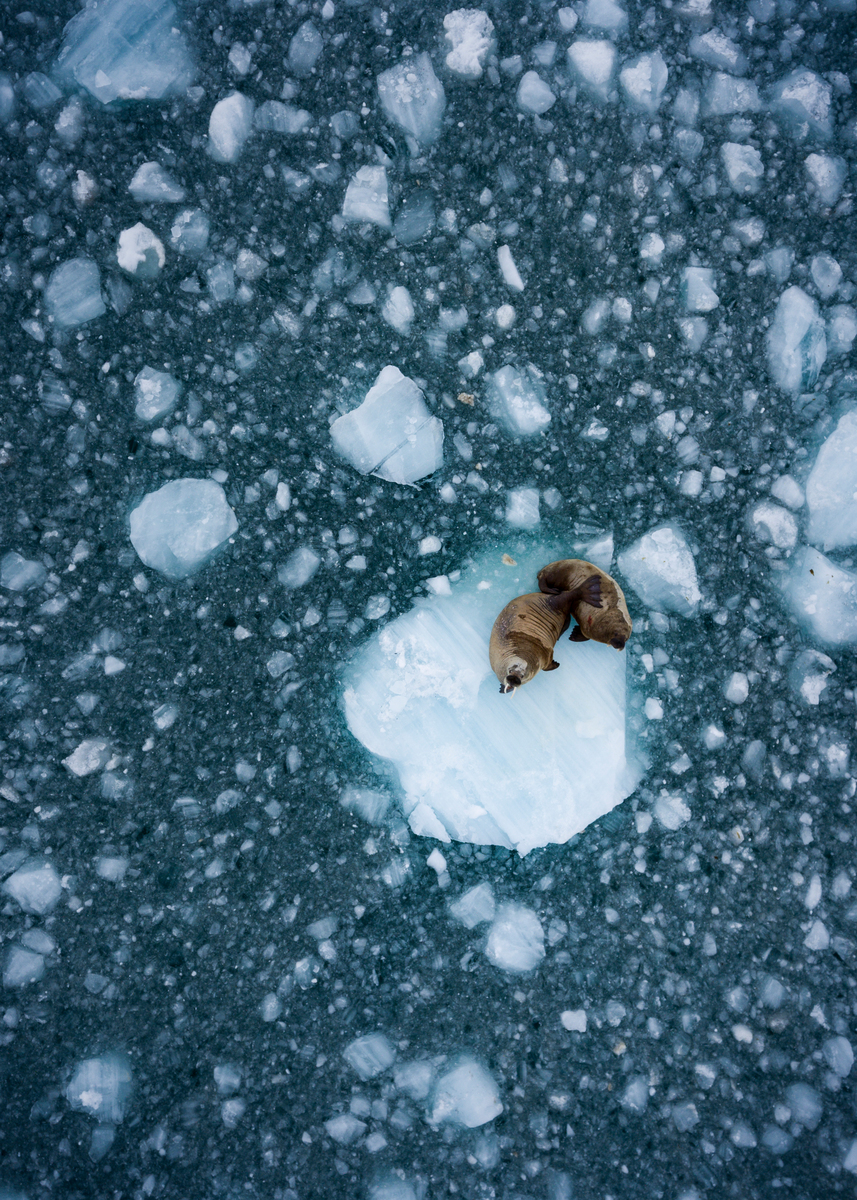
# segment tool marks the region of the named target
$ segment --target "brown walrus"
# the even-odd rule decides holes
[[[632,624],[623,591],[612,577],[585,560],[565,559],[548,564],[538,573],[538,584],[542,593],[559,597],[577,588],[595,572],[600,582],[600,604],[595,607],[582,598],[573,604],[571,612],[577,623],[569,638],[574,641],[596,640],[622,651],[632,631]]]
[[[553,660],[553,651],[557,640],[568,627],[573,609],[583,603],[597,610],[600,604],[600,573],[578,581],[574,589],[548,595],[539,592],[522,595],[513,600],[501,611],[493,626],[489,646],[490,665],[499,679],[501,693],[512,693],[519,687],[528,682],[541,670],[556,670],[560,664]]]

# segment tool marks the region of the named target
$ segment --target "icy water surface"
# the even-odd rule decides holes
[[[0,574],[1,1197],[140,1198],[616,1200],[852,1196],[857,1186],[857,1108],[852,1087],[857,991],[853,744],[857,629],[857,259],[853,205],[857,151],[856,0],[677,0],[483,5],[227,2],[174,8],[170,0],[102,0],[6,10],[0,46],[2,388]],[[598,562],[623,584],[635,627],[626,651],[562,642],[559,674],[540,674],[519,698],[487,693],[468,721],[399,723],[395,755],[382,737],[406,694],[475,695],[492,616],[518,591],[541,549]],[[542,740],[556,726],[557,756],[590,806],[573,839],[514,748],[517,713]],[[515,849],[454,840],[480,829],[487,791],[480,761],[501,775]],[[416,663],[394,639],[425,612],[454,614]],[[615,783],[626,752],[638,773]],[[590,746],[578,774],[574,738]]]

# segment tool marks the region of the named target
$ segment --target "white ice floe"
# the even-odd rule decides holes
[[[254,102],[248,97],[236,91],[216,103],[209,118],[209,152],[215,161],[225,163],[234,162],[239,156],[253,129]]]
[[[847,163],[843,158],[822,153],[811,153],[805,160],[805,169],[811,188],[822,206],[830,207],[837,203],[846,180],[848,171]]]
[[[692,553],[682,533],[673,525],[665,525],[652,530],[618,556],[619,569],[629,584],[649,608],[692,616],[702,598],[698,585],[696,568]]]
[[[380,373],[361,405],[338,418],[329,428],[335,450],[362,474],[373,474],[395,483],[412,483],[435,472],[443,463],[443,422],[428,411],[421,389],[395,366],[387,366]]]
[[[659,50],[649,53],[645,53],[630,61],[620,71],[620,83],[631,108],[653,115],[656,113],[661,104],[668,79],[668,68]]]
[[[443,86],[435,74],[429,54],[423,53],[404,61],[380,74],[377,81],[380,102],[386,116],[422,145],[429,146],[439,138],[446,101]]]
[[[768,501],[761,501],[751,512],[750,523],[755,534],[762,542],[769,542],[779,549],[788,550],[793,549],[797,542],[798,528],[795,518],[789,511]]]
[[[402,334],[406,334],[409,330],[415,315],[415,309],[410,293],[406,287],[401,286],[391,288],[382,309],[381,315],[388,324]]]
[[[777,578],[788,607],[798,621],[810,635],[823,643],[833,646],[857,643],[857,574],[837,566],[818,551],[809,547],[800,547],[791,560],[787,571]]]
[[[551,416],[546,406],[546,396],[540,373],[532,366],[521,371],[508,364],[486,377],[486,398],[492,417],[504,426],[512,434],[521,437],[529,437],[541,432],[550,422]]]
[[[632,791],[640,774],[635,759],[625,746],[625,655],[600,644],[575,645],[563,637],[554,651],[562,669],[539,676],[513,696],[502,696],[488,659],[488,640],[495,617],[511,598],[534,589],[538,568],[561,555],[560,546],[513,547],[516,565],[503,564],[501,550],[480,556],[447,595],[434,596],[388,624],[351,660],[344,673],[344,706],[349,729],[370,751],[394,763],[404,794],[404,809],[415,832],[440,839],[515,847],[523,855],[538,846],[565,841],[612,808]]]
[[[719,305],[719,298],[714,289],[714,269],[695,266],[683,268],[681,290],[687,312],[704,313],[710,312]]]
[[[171,411],[175,407],[182,390],[182,384],[168,373],[145,366],[134,379],[135,414],[139,419],[149,422],[159,419]]]
[[[150,228],[139,222],[120,233],[117,251],[117,260],[121,268],[133,276],[142,279],[153,279],[165,265],[165,253],[163,244]]]
[[[744,75],[748,65],[746,56],[737,44],[718,29],[712,29],[691,37],[688,48],[690,56],[720,71],[725,71],[735,75]]]
[[[25,912],[41,915],[51,912],[56,905],[62,893],[62,884],[59,876],[51,864],[41,859],[32,859],[23,864],[5,880],[1,889],[16,901]]]
[[[101,291],[99,268],[93,259],[84,256],[73,259],[55,268],[50,277],[44,294],[45,304],[49,318],[60,328],[70,328],[90,321],[102,315],[107,310]]]
[[[287,62],[291,72],[299,77],[307,77],[312,73],[317,61],[323,52],[324,44],[322,36],[312,21],[308,20],[301,24],[290,40],[287,58]]]
[[[373,223],[385,229],[391,228],[386,168],[381,165],[369,165],[359,168],[347,187],[342,210],[342,217],[348,221]]]
[[[62,760],[64,766],[74,775],[81,777],[85,777],[102,769],[112,756],[109,743],[102,739],[84,739],[69,756]]]
[[[596,98],[606,101],[611,95],[616,57],[616,50],[611,41],[580,39],[571,44],[567,52],[569,66],[573,76]]]
[[[503,1110],[496,1082],[486,1069],[472,1058],[464,1056],[438,1079],[431,1097],[429,1111],[429,1121],[435,1125],[445,1122],[462,1125],[468,1128],[477,1128],[496,1118]]]
[[[832,133],[832,85],[808,68],[800,67],[773,86],[770,95],[772,112],[781,119],[787,130],[800,140],[828,141]]]
[[[461,8],[448,13],[443,20],[445,41],[451,46],[445,60],[447,67],[457,74],[470,79],[479,78],[483,72],[485,61],[494,48],[494,25],[487,13],[481,10]]]
[[[529,973],[544,959],[544,935],[541,923],[533,911],[519,904],[507,903],[499,906],[488,933],[485,948],[486,957],[495,966],[510,973]]]
[[[806,500],[809,510],[808,539],[828,550],[857,544],[857,410],[850,410],[843,415],[820,448],[806,484]]]
[[[764,175],[764,165],[759,151],[754,147],[726,141],[721,147],[721,156],[729,184],[733,191],[740,195],[752,195],[758,192]]]
[[[135,173],[129,185],[129,190],[137,202],[167,203],[178,203],[184,200],[186,194],[185,189],[178,184],[160,163],[153,161],[142,163]]]
[[[766,346],[769,372],[779,387],[787,392],[796,393],[808,390],[816,383],[827,356],[827,348],[824,324],[815,301],[797,286],[791,286],[780,296],[771,324],[766,335]]]
[[[749,80],[736,78],[722,72],[716,72],[709,81],[703,94],[701,105],[701,113],[703,117],[715,117],[730,116],[745,112],[759,112],[763,106],[755,83]]]
[[[209,479],[186,478],[171,481],[145,497],[130,513],[130,538],[135,550],[144,563],[172,579],[185,578],[199,569],[223,547],[237,530],[238,522],[219,483]]]

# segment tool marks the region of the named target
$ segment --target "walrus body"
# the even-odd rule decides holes
[[[501,693],[511,693],[530,680],[541,670],[555,670],[560,664],[553,660],[553,652],[556,642],[569,625],[573,608],[585,600],[590,607],[596,608],[600,604],[598,575],[592,575],[579,581],[575,589],[549,595],[539,592],[522,595],[513,600],[501,611],[493,626],[489,646],[490,665],[499,679]]]
[[[571,608],[571,614],[578,623],[570,635],[572,641],[596,640],[622,651],[632,631],[632,624],[623,591],[613,578],[587,561],[575,559],[565,559],[548,564],[538,573],[538,583],[541,592],[548,595],[560,596],[579,587],[582,582],[596,574],[600,584],[600,606],[593,606],[584,599],[576,601]]]

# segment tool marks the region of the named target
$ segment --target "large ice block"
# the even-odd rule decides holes
[[[56,64],[56,76],[68,87],[79,85],[104,104],[117,100],[157,100],[184,92],[194,78],[195,71],[172,0],[92,0],[65,26],[63,45]]]
[[[485,60],[494,47],[494,25],[487,13],[479,9],[461,8],[448,13],[443,20],[446,41],[452,48],[445,58],[447,68],[464,77],[474,79],[482,75]]]
[[[649,608],[692,617],[702,597],[698,587],[696,568],[692,553],[681,532],[672,525],[665,525],[650,531],[630,547],[618,556],[618,566],[630,585]]]
[[[822,643],[833,646],[857,643],[857,574],[837,566],[817,550],[809,547],[800,547],[791,560],[787,572],[778,577],[779,586],[791,612],[808,633]]]
[[[540,374],[533,366],[520,371],[511,365],[506,365],[486,378],[486,395],[491,415],[512,434],[521,437],[530,437],[543,431],[551,420],[551,415],[545,405],[546,397]]]
[[[412,483],[433,473],[442,465],[443,423],[429,412],[419,387],[394,366],[387,366],[380,373],[361,405],[333,421],[330,432],[335,449],[362,474],[373,474],[395,483]]]
[[[379,98],[385,115],[424,146],[434,144],[441,131],[441,122],[446,102],[443,86],[435,74],[431,60],[426,52],[404,61],[381,73],[377,80]]]
[[[440,839],[507,846],[523,854],[549,843],[563,843],[626,798],[639,780],[639,767],[625,740],[625,656],[597,643],[578,645],[561,638],[554,653],[562,669],[541,675],[513,696],[502,696],[488,660],[488,640],[495,617],[512,597],[534,590],[539,567],[567,553],[568,546],[513,541],[478,558],[447,595],[433,596],[386,626],[351,660],[344,674],[344,708],[350,731],[372,752],[394,763],[404,794],[404,808],[414,832]],[[502,563],[506,548],[518,565]]]
[[[68,328],[86,323],[103,314],[107,310],[101,293],[99,268],[94,260],[84,255],[63,263],[52,272],[45,291],[45,306],[50,317],[59,328]]]
[[[144,563],[172,579],[181,579],[193,573],[209,560],[237,530],[238,523],[221,486],[211,479],[185,478],[169,482],[155,492],[147,494],[130,515],[130,537],[136,551]]]
[[[129,1061],[124,1054],[111,1053],[80,1062],[66,1088],[66,1096],[72,1108],[83,1111],[95,1117],[102,1123],[117,1124],[122,1121],[132,1088],[132,1075]]]
[[[776,383],[785,391],[795,393],[810,389],[816,383],[827,356],[827,349],[824,322],[819,313],[815,300],[797,286],[791,286],[780,297],[766,339],[769,372]]]
[[[825,550],[857,544],[857,411],[853,410],[843,414],[834,430],[821,446],[806,485],[806,498],[810,513],[808,533],[809,540],[822,545]]]
[[[788,130],[799,140],[807,139],[825,141],[832,135],[832,108],[833,90],[831,84],[811,70],[801,67],[794,71],[774,85],[771,90],[771,107],[775,115],[782,120]]]

